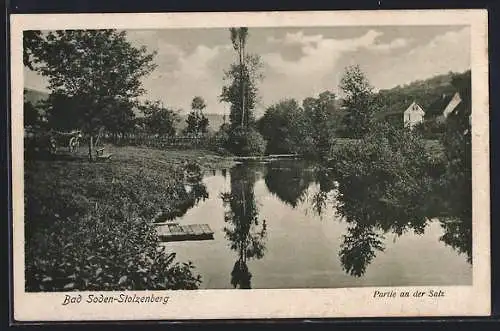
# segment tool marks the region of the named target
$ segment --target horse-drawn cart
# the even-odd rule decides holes
[[[48,147],[47,145],[48,150],[51,154],[55,154],[62,148],[67,149],[69,153],[74,154],[78,152],[80,145],[80,140],[82,139],[82,135],[81,131],[76,130],[69,132],[49,131]]]
[[[51,129],[47,130],[39,128],[35,129],[30,128],[25,130],[25,138],[24,143],[25,151],[31,153],[49,155],[70,154],[76,154],[78,153],[83,136],[81,131],[75,130],[68,132],[62,132]],[[112,154],[104,152],[105,148],[100,142],[100,136],[103,134],[101,129],[94,142],[92,135],[89,138],[89,143],[92,147],[88,152],[92,151],[93,155],[89,155],[90,160],[98,160],[109,159]]]
[[[25,150],[30,152],[54,155],[60,151],[65,150],[72,154],[74,154],[78,152],[82,135],[81,131],[76,130],[69,132],[61,132],[53,130],[48,130],[44,128],[25,128],[25,137],[24,141],[25,145]]]

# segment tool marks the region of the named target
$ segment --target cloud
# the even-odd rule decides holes
[[[266,40],[270,43],[279,43],[287,45],[317,43],[323,40],[323,35],[304,35],[303,31],[299,31],[295,33],[286,33],[283,38],[277,38],[273,36],[269,36]]]
[[[377,70],[372,70],[374,81],[374,85],[380,88],[389,88],[421,79],[425,79],[433,76],[450,72],[461,72],[470,69],[470,30],[468,27],[437,35],[428,41],[396,57],[388,58],[383,61],[379,62]]]
[[[402,38],[399,38],[395,39],[389,43],[383,44],[378,44],[372,45],[368,48],[376,51],[380,51],[384,52],[396,49],[405,47],[409,45],[409,41],[406,39]]]
[[[409,55],[422,54],[426,54],[433,51],[443,51],[448,53],[454,50],[458,47],[463,47],[463,50],[470,50],[470,28],[466,27],[459,30],[449,31],[443,34],[436,36],[427,43],[419,47],[412,49],[409,53]],[[452,48],[445,49],[450,46]],[[470,55],[470,51],[468,52]]]
[[[363,49],[374,51],[389,51],[393,49],[404,47],[408,45],[408,40],[401,38],[396,39],[388,43],[376,43],[377,39],[383,35],[380,31],[370,30],[363,35],[357,38],[341,39],[326,38],[322,35],[306,35],[301,31],[294,33],[288,33],[282,38],[268,37],[267,42],[272,44],[291,45],[300,45],[303,56],[296,61],[286,60],[280,52],[274,52],[262,55],[264,60],[272,70],[282,74],[298,76],[314,73],[318,74],[322,72],[327,72],[333,70],[341,56],[348,52],[354,52]]]
[[[165,44],[158,49],[158,57],[172,57],[175,62],[175,68],[171,72],[166,71],[163,73],[172,75],[179,79],[186,76],[196,79],[205,78],[209,73],[208,67],[211,61],[218,57],[225,48],[222,46],[216,46],[211,48],[203,45],[198,45],[191,53],[187,53],[175,45]]]
[[[176,45],[165,42],[158,42],[157,49],[158,53],[156,59],[158,66],[154,72],[148,77],[144,79],[144,87],[148,91],[146,98],[163,100],[165,104],[177,109],[182,109],[184,113],[190,112],[190,105],[191,101],[194,96],[200,96],[205,99],[207,106],[206,111],[210,113],[215,112],[221,112],[221,106],[218,100],[218,96],[221,92],[222,86],[222,73],[215,73],[211,68],[212,63],[219,60],[230,50],[230,45],[220,45],[209,47],[202,44],[196,46],[193,50],[189,52]]]

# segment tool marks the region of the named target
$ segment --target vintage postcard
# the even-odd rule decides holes
[[[11,15],[13,307],[15,321],[168,320],[205,319],[376,317],[485,316],[490,314],[490,239],[488,63],[487,12],[483,10],[410,10],[388,11]]]

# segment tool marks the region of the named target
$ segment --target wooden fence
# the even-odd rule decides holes
[[[122,137],[118,137],[106,136],[101,138],[103,142],[112,143],[118,145],[143,146],[162,149],[171,147],[180,148],[191,148],[193,147],[204,148],[213,146],[215,142],[212,137],[201,137],[179,136],[162,136],[142,134],[136,134],[134,135],[129,135]]]

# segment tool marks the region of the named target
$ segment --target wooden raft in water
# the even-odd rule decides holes
[[[160,223],[156,225],[157,232],[161,241],[182,241],[205,240],[209,240],[213,239],[214,232],[210,229],[209,224],[202,224],[180,225],[176,223]]]

